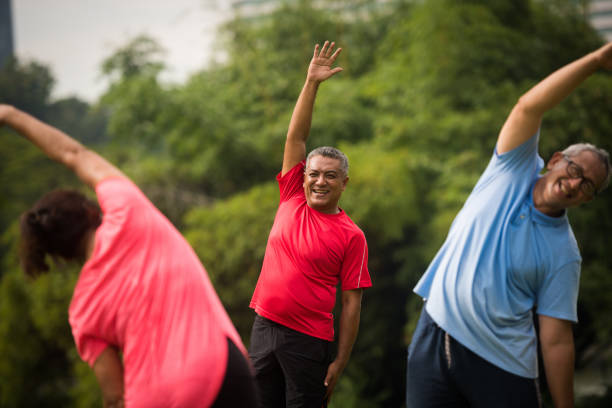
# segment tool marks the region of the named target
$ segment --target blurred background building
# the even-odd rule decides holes
[[[5,61],[13,55],[14,51],[12,17],[10,0],[0,0],[0,67],[4,65]]]
[[[594,28],[598,30],[603,37],[612,42],[612,0],[590,0],[588,7],[588,16]]]
[[[312,5],[323,7],[342,13],[350,13],[369,12],[373,9],[384,9],[386,4],[397,2],[397,0],[364,0],[340,1],[318,0],[311,0]],[[275,9],[280,5],[284,3],[294,3],[300,0],[232,0],[232,8],[236,14],[245,18],[256,18],[263,17]]]
[[[612,0],[582,0],[578,2],[584,5],[585,15],[590,21],[594,28],[608,41],[612,41]],[[263,17],[284,2],[295,2],[300,0],[232,0],[232,9],[240,16],[250,19],[254,19]],[[384,9],[385,5],[394,2],[398,0],[360,0],[346,1],[330,2],[326,0],[312,0],[313,3],[327,6],[340,12],[357,12],[362,10],[367,12],[374,8]]]

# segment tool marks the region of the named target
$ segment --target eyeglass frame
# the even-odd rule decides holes
[[[594,197],[598,194],[598,189],[593,181],[585,177],[583,168],[578,164],[572,160],[571,160],[569,156],[564,154],[563,159],[567,161],[566,171],[567,175],[571,178],[577,178],[582,179],[579,186],[581,191],[586,195],[590,197]],[[589,189],[588,185],[592,185],[592,192],[587,191]],[[586,186],[587,190],[586,189],[582,186]],[[574,172],[574,174],[571,173]]]

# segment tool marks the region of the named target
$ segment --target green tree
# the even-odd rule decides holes
[[[597,47],[602,41],[586,22],[579,3],[570,0],[540,1],[531,0],[403,1],[390,2],[335,0],[320,8],[305,0],[283,2],[278,9],[258,18],[235,17],[218,36],[228,58],[194,74],[185,84],[162,83],[163,51],[154,40],[140,35],[107,57],[101,70],[110,80],[109,88],[93,109],[77,99],[49,101],[54,78],[43,65],[14,62],[0,73],[2,99],[39,116],[96,148],[121,167],[184,233],[204,263],[221,298],[247,344],[254,313],[247,308],[261,266],[267,238],[279,200],[274,177],[279,170],[287,127],[315,43],[334,39],[344,50],[337,63],[346,70],[319,92],[309,146],[337,145],[349,155],[351,180],[340,204],[367,234],[373,287],[364,294],[361,330],[349,364],[332,401],[334,407],[401,406],[405,398],[405,351],[422,303],[411,291],[444,239],[448,228],[491,156],[498,131],[518,96],[551,71]],[[65,315],[77,270],[54,268],[51,274],[32,284],[19,274],[16,257],[17,216],[47,189],[74,184],[75,179],[14,134],[1,129],[0,176],[4,192],[0,201],[0,228],[5,238],[0,244],[0,378],[0,406],[90,406],[99,404],[97,386],[89,368],[77,358]],[[611,308],[607,235],[611,228],[609,193],[604,193],[588,206],[569,213],[583,256],[579,323],[575,331],[579,365],[585,363],[592,350],[606,349],[612,339],[610,315],[600,312]],[[544,119],[541,152],[545,159],[562,146],[584,139],[610,150],[612,87],[609,73],[596,74]],[[591,399],[583,406],[597,406]]]

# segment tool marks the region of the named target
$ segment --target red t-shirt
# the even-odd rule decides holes
[[[280,204],[268,240],[262,269],[250,305],[259,315],[308,335],[330,341],[334,341],[333,318],[332,313],[336,297],[336,286],[340,281],[342,290],[371,287],[371,281],[367,267],[368,253],[364,234],[342,210],[337,214],[326,214],[308,207],[303,188],[303,173],[305,162],[302,161],[282,177],[277,175],[280,189]]]
[[[81,271],[69,309],[69,319],[76,345],[81,358],[92,366],[102,351],[109,346],[119,347],[123,354],[125,397],[126,407],[182,407],[209,406],[215,399],[225,375],[227,359],[227,336],[245,353],[240,339],[217,295],[204,268],[190,246],[176,229],[149,201],[133,183],[123,178],[108,178],[97,184],[96,191],[103,214],[103,221],[96,231],[94,252]]]

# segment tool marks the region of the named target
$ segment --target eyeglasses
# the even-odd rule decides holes
[[[568,157],[564,155],[564,158],[567,162],[566,170],[569,177],[576,179],[581,179],[581,182],[579,186],[582,192],[586,195],[590,197],[597,195],[597,189],[594,183],[589,179],[584,177],[583,171],[582,167],[577,164]]]

